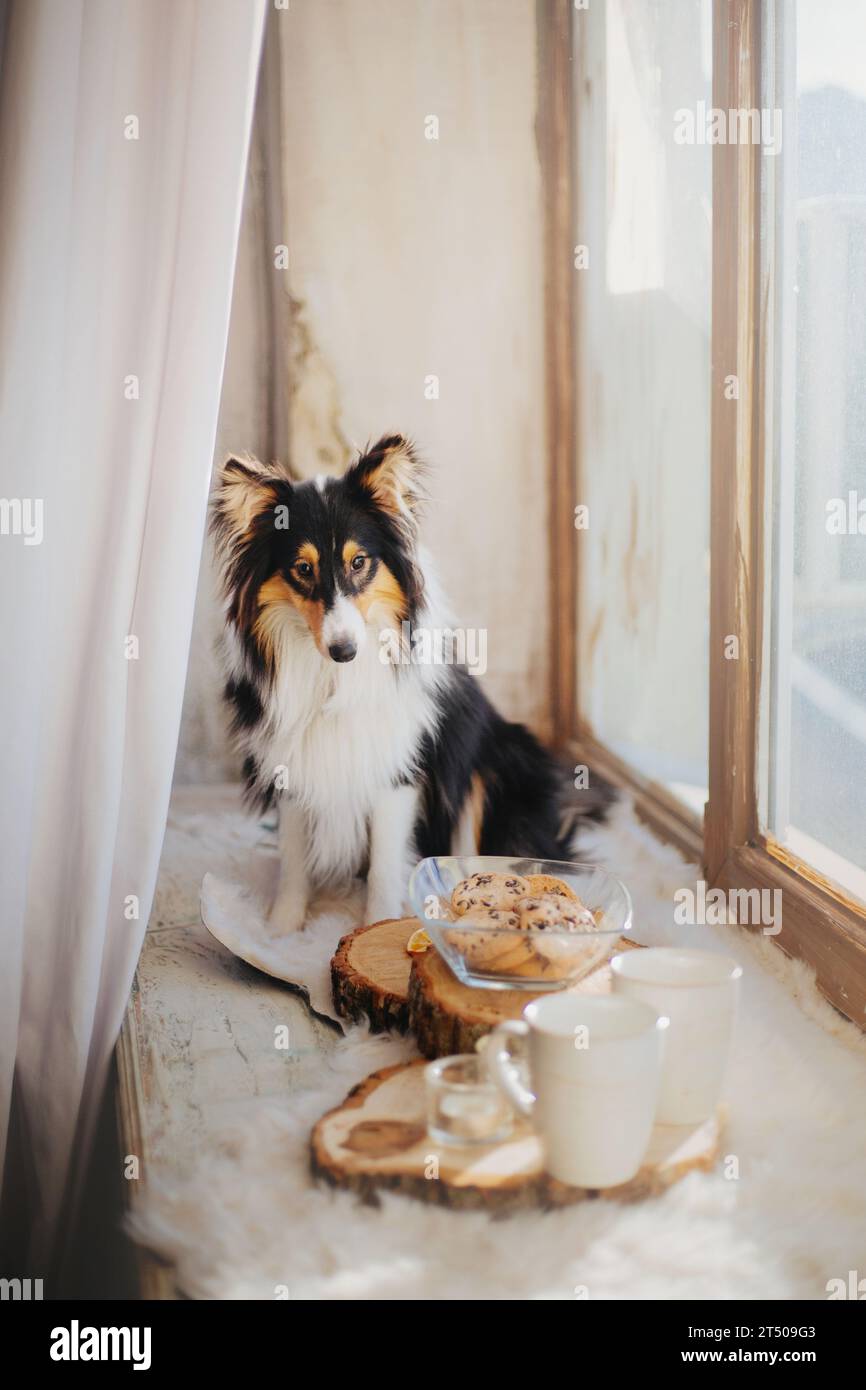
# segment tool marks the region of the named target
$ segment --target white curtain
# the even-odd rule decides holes
[[[94,1114],[125,1007],[154,889],[175,754],[216,426],[246,159],[264,17],[263,0],[11,0],[0,75],[0,557],[0,724],[4,746],[0,796],[3,949],[0,968],[0,1162],[15,1070],[36,1214],[34,1261],[47,1257],[88,1148]]]

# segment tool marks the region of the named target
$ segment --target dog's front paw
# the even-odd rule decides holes
[[[294,894],[278,894],[268,916],[268,927],[269,935],[277,937],[291,934],[302,930],[305,924],[307,904],[306,900]]]
[[[366,912],[366,922],[370,924],[389,919],[398,919],[404,916],[404,908],[400,893],[390,889],[379,888],[375,885],[369,885],[368,890]]]

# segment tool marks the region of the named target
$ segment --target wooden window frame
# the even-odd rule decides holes
[[[814,968],[820,990],[842,1013],[866,1028],[866,909],[845,891],[761,832],[758,811],[758,736],[764,632],[764,519],[767,392],[772,391],[773,275],[773,240],[762,241],[762,178],[767,164],[757,143],[714,145],[712,258],[710,708],[709,795],[702,824],[663,787],[642,777],[595,738],[583,718],[577,665],[580,579],[579,552],[572,521],[584,461],[575,457],[580,400],[575,325],[579,309],[579,279],[570,268],[580,213],[574,162],[574,121],[579,121],[580,55],[573,47],[573,6],[542,0],[539,6],[539,143],[545,195],[547,402],[554,619],[551,647],[551,720],[557,746],[633,793],[638,812],[656,832],[702,866],[708,885],[729,889],[782,890],[782,925],[774,943]],[[713,0],[713,106],[725,110],[762,108],[762,0]],[[728,401],[723,387],[732,373],[739,379],[739,398]],[[739,638],[739,660],[726,658],[726,638]]]

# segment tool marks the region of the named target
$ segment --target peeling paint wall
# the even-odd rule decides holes
[[[303,476],[340,469],[351,449],[388,430],[409,432],[432,467],[431,498],[424,529],[460,625],[488,629],[487,690],[505,713],[547,733],[548,550],[543,341],[542,191],[535,139],[536,93],[535,4],[528,0],[297,0],[270,20],[268,122],[261,120],[251,170],[218,449],[261,447],[268,438],[268,391],[285,403],[292,467]],[[178,781],[223,777],[228,763],[219,728],[213,670],[205,654],[217,631],[210,575],[203,572],[177,773]],[[286,353],[268,351],[272,310],[260,302],[267,275],[286,277],[272,290],[289,340]],[[279,196],[270,203],[261,186],[261,160],[272,156],[277,130]],[[289,270],[273,269],[273,244],[289,246]],[[275,362],[285,379],[267,382]]]

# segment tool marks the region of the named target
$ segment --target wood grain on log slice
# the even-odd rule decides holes
[[[598,1190],[568,1187],[545,1174],[540,1141],[524,1121],[517,1121],[511,1137],[498,1145],[456,1148],[436,1144],[426,1132],[424,1061],[414,1061],[375,1072],[352,1090],[343,1103],[325,1115],[314,1127],[310,1141],[313,1173],[331,1184],[354,1191],[366,1201],[375,1202],[380,1192],[389,1190],[457,1209],[483,1209],[498,1213],[536,1207],[547,1208],[565,1206],[599,1195]],[[660,1194],[691,1170],[711,1170],[718,1156],[722,1128],[716,1116],[699,1127],[656,1126],[643,1166],[631,1182],[602,1191],[606,1198],[626,1202]]]
[[[406,943],[419,925],[416,918],[390,919],[359,928],[342,938],[331,962],[331,976],[334,1005],[338,1016],[354,1020],[368,1019],[373,1031],[396,1030],[406,1032],[408,1028],[408,984],[412,957],[406,952]]]
[[[460,982],[437,951],[431,948],[425,953],[409,958],[411,963],[408,986],[408,1025],[415,1035],[422,1056],[429,1059],[474,1051],[477,1041],[504,1020],[520,1018],[526,1005],[541,995],[529,990],[496,990],[470,987]],[[607,962],[565,991],[586,994],[609,993],[611,986],[611,972]],[[622,937],[617,950],[636,949],[636,944]]]

